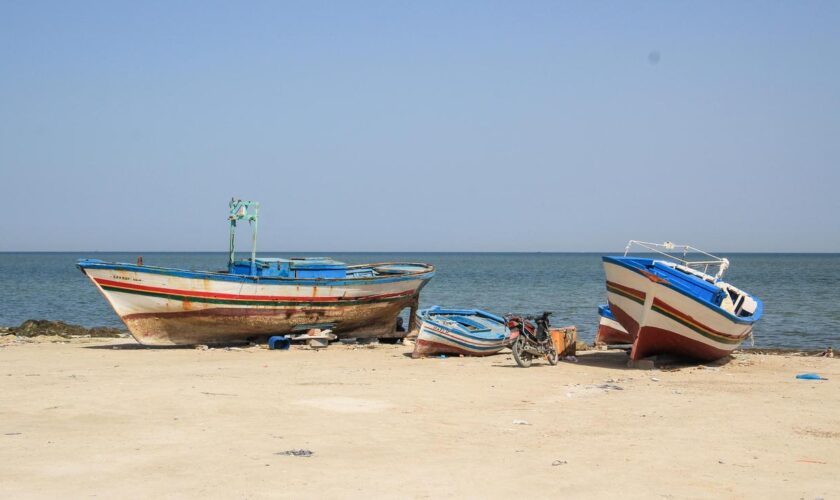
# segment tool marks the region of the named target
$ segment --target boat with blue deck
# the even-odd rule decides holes
[[[753,327],[763,314],[763,304],[759,299],[721,279],[729,267],[729,261],[687,245],[678,245],[668,242],[660,244],[630,240],[623,256],[603,256],[609,308],[617,321],[629,334],[633,342],[630,357],[634,360],[657,354],[675,354],[705,361],[718,359],[727,355],[752,336]],[[634,246],[646,254],[641,256],[628,255]]]
[[[509,343],[510,332],[504,318],[478,309],[455,309],[436,306],[421,310],[416,314],[420,327],[412,357],[419,357],[442,354],[460,354],[474,356],[484,356],[497,353]]]
[[[96,286],[126,325],[136,340],[145,345],[193,345],[265,340],[269,336],[316,329],[330,329],[340,338],[370,338],[397,339],[405,336],[406,332],[396,328],[397,318],[404,309],[409,307],[412,320],[418,306],[420,292],[434,275],[434,266],[422,263],[381,263],[350,265],[324,257],[266,258],[256,256],[257,227],[259,203],[232,199],[230,205],[230,249],[227,269],[219,271],[196,271],[127,263],[106,262],[96,259],[82,259],[76,265]],[[235,252],[235,232],[237,221],[247,221],[253,226],[252,251],[249,259],[237,259]]]

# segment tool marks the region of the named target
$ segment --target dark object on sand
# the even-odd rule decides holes
[[[273,336],[268,339],[268,345],[269,349],[274,350],[287,350],[290,348],[291,342],[286,336]]]
[[[97,327],[89,329],[79,325],[68,324],[61,321],[39,320],[30,320],[24,321],[20,326],[8,328],[8,332],[15,335],[25,337],[48,336],[58,336],[66,338],[87,336],[94,337],[117,338],[126,336],[127,332],[116,328],[106,327]]]
[[[274,453],[277,455],[281,455],[301,457],[311,457],[314,453],[313,451],[304,449],[291,449],[293,450],[288,450],[281,452]]]

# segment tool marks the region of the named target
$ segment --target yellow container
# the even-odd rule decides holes
[[[567,327],[552,328],[548,331],[558,353],[561,357],[575,355],[576,351],[577,332],[575,326],[565,326]]]

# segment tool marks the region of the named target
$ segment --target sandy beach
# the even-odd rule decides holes
[[[236,349],[146,349],[127,339],[21,340],[0,336],[0,498],[128,498],[171,497],[248,498],[301,497],[370,497],[411,498],[439,497],[806,498],[834,498],[840,495],[840,415],[840,359],[740,353],[720,366],[649,370],[628,369],[623,351],[579,352],[579,362],[517,368],[507,352],[490,358],[409,359],[407,346],[332,346],[323,350],[270,351],[259,347]],[[796,373],[818,372],[829,381],[796,380]],[[283,453],[294,450],[312,451],[309,457]]]

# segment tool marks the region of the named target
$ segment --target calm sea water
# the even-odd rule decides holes
[[[597,305],[606,301],[600,254],[408,253],[330,253],[331,257],[350,263],[394,261],[427,262],[437,266],[437,273],[421,295],[421,306],[441,305],[484,309],[501,314],[515,312],[530,314],[548,310],[554,312],[553,325],[577,324],[581,339],[592,342],[597,326]],[[755,329],[755,346],[760,347],[822,348],[831,345],[840,347],[840,254],[729,254],[732,265],[727,275],[727,281],[763,299],[766,313]],[[0,326],[16,325],[27,319],[54,319],[88,326],[122,326],[121,321],[87,279],[75,267],[76,259],[90,257],[112,261],[135,262],[137,253],[0,253]],[[223,269],[227,256],[223,253],[143,253],[145,264],[194,269]],[[259,255],[285,255],[279,252]]]

